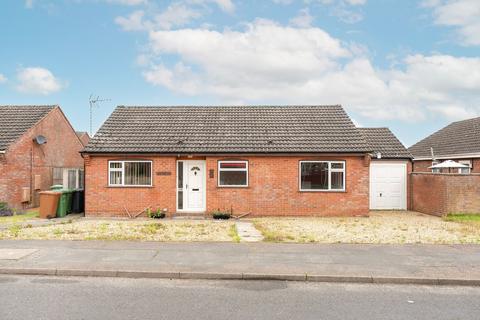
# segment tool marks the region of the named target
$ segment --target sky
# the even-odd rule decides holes
[[[468,0],[185,0],[162,1],[148,0],[1,0],[0,8],[0,104],[59,104],[75,128],[81,131],[89,131],[89,98],[92,94],[107,100],[98,104],[93,113],[94,130],[98,129],[117,105],[243,105],[342,104],[358,127],[389,127],[405,145],[409,146],[451,122],[480,116],[480,0]]]

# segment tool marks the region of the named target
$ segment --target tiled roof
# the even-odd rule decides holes
[[[52,105],[46,106],[22,106],[6,105],[4,106],[0,106],[0,151],[5,151],[11,143],[12,143],[20,137],[29,129],[33,126],[57,106]]]
[[[361,135],[341,106],[219,106],[133,107],[118,106],[85,148],[85,152],[178,153],[286,153],[365,152],[371,151]]]
[[[433,148],[434,154],[436,157],[447,156],[452,156],[460,154],[480,153],[480,117],[476,118],[455,122],[454,122],[429,136],[409,148],[409,151],[413,154],[414,158],[431,158],[431,148]]]
[[[390,159],[401,158],[412,158],[411,154],[392,132],[387,128],[358,128],[375,154],[380,152],[382,158]]]

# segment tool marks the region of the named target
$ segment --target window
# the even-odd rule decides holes
[[[84,189],[84,173],[83,169],[75,168],[53,168],[53,174],[52,185],[61,185],[65,188],[72,189]]]
[[[458,162],[462,164],[464,164],[468,165],[468,168],[460,168],[458,169],[458,173],[463,174],[470,174],[471,168],[471,161],[469,160],[459,160]]]
[[[53,180],[52,185],[63,185],[63,168],[53,168]]]
[[[345,191],[345,161],[300,161],[300,191]]]
[[[248,186],[248,161],[218,161],[218,186],[223,187],[244,187]]]
[[[152,161],[109,161],[109,186],[152,186]]]

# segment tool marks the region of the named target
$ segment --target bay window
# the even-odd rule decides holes
[[[152,186],[152,161],[109,161],[109,186]]]
[[[345,161],[300,161],[299,167],[300,185],[300,191],[345,191]]]

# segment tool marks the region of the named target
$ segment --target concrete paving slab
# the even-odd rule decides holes
[[[5,249],[0,249],[0,260],[18,260],[27,256],[39,250],[35,249],[15,249],[3,248]]]
[[[263,241],[264,238],[260,231],[256,229],[252,222],[245,221],[236,221],[235,223],[239,237],[241,242],[258,242]]]

